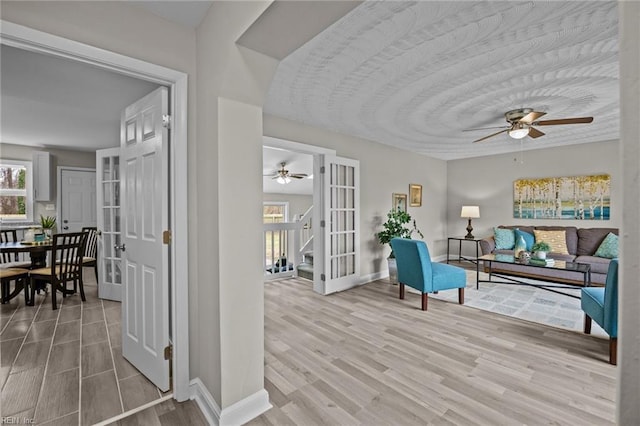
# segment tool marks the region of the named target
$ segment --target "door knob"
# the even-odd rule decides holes
[[[114,245],[114,247],[112,247],[116,250],[126,251],[125,246],[125,244],[123,244],[119,246],[118,245]]]
[[[68,226],[64,226],[63,229],[63,230],[67,230],[70,228]]]

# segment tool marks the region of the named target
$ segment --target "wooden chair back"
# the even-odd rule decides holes
[[[17,242],[17,235],[16,230],[0,230],[0,242],[4,243],[5,242]],[[18,253],[10,253],[6,252],[0,254],[0,263],[10,263],[18,260]]]
[[[84,257],[90,257],[96,259],[97,257],[97,227],[83,227],[81,232],[87,233],[85,246]]]

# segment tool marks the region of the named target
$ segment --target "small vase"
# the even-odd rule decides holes
[[[396,284],[398,283],[397,276],[397,268],[396,259],[394,258],[388,258],[389,279],[392,284]]]
[[[523,236],[519,235],[516,239],[515,243],[514,252],[514,257],[517,258],[519,257],[520,253],[526,250],[526,241],[525,241]]]
[[[48,240],[49,240],[52,238],[53,230],[51,228],[48,228],[44,229],[45,238]]]

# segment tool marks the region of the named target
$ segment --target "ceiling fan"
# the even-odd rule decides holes
[[[503,133],[507,133],[512,139],[521,139],[528,136],[532,138],[537,138],[546,134],[532,126],[560,125],[590,123],[593,121],[593,117],[588,117],[570,118],[538,121],[538,119],[547,114],[544,112],[535,111],[531,108],[522,108],[509,111],[504,114],[506,121],[510,124],[507,126],[502,126],[503,130],[484,137],[472,142],[480,142]],[[470,129],[465,131],[489,129],[487,127],[482,129]]]
[[[273,176],[272,174],[272,179],[276,179],[276,182],[280,184],[285,184],[290,183],[292,178],[295,179],[302,179],[308,177],[308,175],[303,173],[291,173],[285,169],[286,162],[279,163],[281,167]],[[266,175],[269,176],[271,175]]]

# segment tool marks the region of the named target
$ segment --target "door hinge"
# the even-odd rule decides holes
[[[320,173],[323,174],[325,173],[325,166],[321,166],[320,169]]]
[[[174,345],[170,344],[164,348],[164,359],[168,361],[169,361],[169,390],[173,392],[173,346]]]
[[[166,230],[164,231],[163,232],[163,244],[167,245],[171,244],[171,232],[170,230]]]
[[[171,116],[167,114],[166,114],[162,116],[162,124],[164,128],[170,129],[171,127]]]
[[[320,225],[323,229],[326,225],[326,224],[325,220],[321,220],[320,223]]]
[[[321,277],[321,281],[326,281],[326,277],[324,273],[319,277]]]

